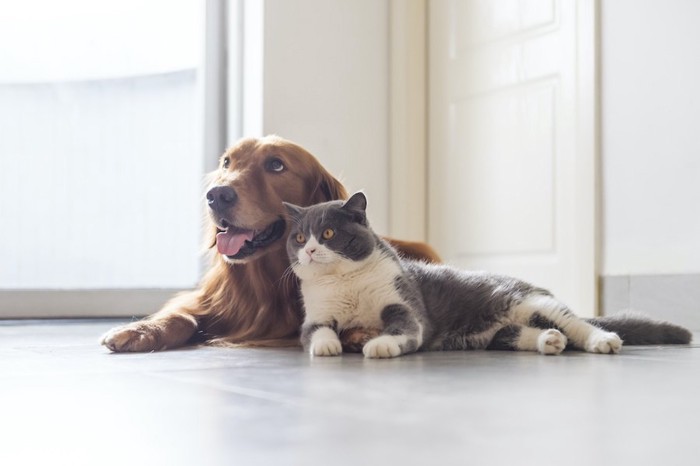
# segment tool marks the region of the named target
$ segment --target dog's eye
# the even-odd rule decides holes
[[[227,157],[223,159],[223,161],[222,165],[223,169],[228,169],[230,165],[230,159],[231,158]]]
[[[296,239],[297,243],[302,244],[306,242],[306,239],[304,234],[303,233],[299,233],[296,235]]]
[[[271,172],[275,172],[278,173],[284,171],[285,167],[283,163],[280,159],[274,158],[267,161],[266,166],[267,170]]]
[[[328,228],[328,229],[325,230],[322,235],[324,239],[328,240],[334,237],[334,233],[335,234],[333,229]]]

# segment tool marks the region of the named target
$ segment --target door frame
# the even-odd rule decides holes
[[[427,48],[428,44],[427,0],[390,0],[389,5],[389,54],[390,58],[389,85],[389,234],[399,237],[419,241],[427,241],[427,200],[428,124],[427,120],[428,76]]]
[[[428,58],[428,5],[426,0],[389,0],[390,36],[389,40],[390,54],[389,156],[390,198],[389,226],[391,235],[427,242],[427,214],[429,194],[428,177],[428,87],[429,81]],[[600,159],[600,0],[576,0],[577,18],[577,86],[575,135],[576,141],[576,165],[577,181],[575,205],[580,228],[593,228],[594,233],[576,237],[578,255],[575,281],[591,292],[589,307],[583,313],[600,312],[599,279],[601,250],[602,210]]]

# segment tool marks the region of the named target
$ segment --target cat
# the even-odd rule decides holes
[[[593,353],[620,353],[623,342],[618,334],[602,327],[618,328],[636,340],[650,339],[644,333],[657,334],[651,343],[688,343],[692,337],[689,331],[675,325],[627,316],[612,318],[585,320],[578,317],[548,291],[515,278],[482,272],[471,272],[448,266],[405,260],[370,228],[366,213],[367,199],[361,191],[344,201],[332,201],[305,208],[285,203],[292,225],[287,244],[291,270],[299,279],[305,317],[301,330],[301,344],[313,356],[336,356],[343,352],[338,334],[349,329],[366,328],[370,337],[361,346],[366,358],[390,358],[417,351],[488,349],[535,351],[547,355],[559,355],[567,346]]]

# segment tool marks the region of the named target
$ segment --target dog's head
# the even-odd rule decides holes
[[[284,202],[305,206],[325,201],[346,198],[347,194],[341,183],[327,172],[311,154],[298,145],[275,136],[268,136],[260,139],[252,138],[241,140],[222,155],[218,169],[210,174],[206,198],[210,219],[213,224],[210,247],[216,246],[219,253],[227,262],[234,263],[247,262],[273,249],[275,245],[283,248],[288,230]]]

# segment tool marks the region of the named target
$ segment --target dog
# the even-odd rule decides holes
[[[298,344],[298,334],[303,318],[297,280],[288,270],[289,264],[285,250],[285,243],[289,228],[283,201],[303,206],[331,200],[347,199],[347,192],[343,185],[326,170],[313,155],[298,145],[276,136],[240,140],[221,156],[219,169],[208,175],[209,187],[205,197],[208,207],[209,236],[207,245],[212,254],[212,264],[197,289],[179,294],[165,304],[161,310],[145,319],[112,329],[102,337],[101,343],[113,352],[150,352],[201,343],[220,346],[288,346]],[[441,261],[435,251],[426,244],[388,239],[406,257],[435,262]],[[348,333],[347,349],[355,349],[372,336],[359,329]]]

